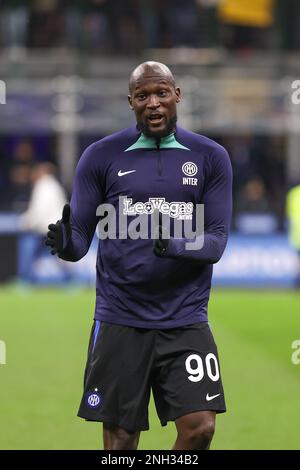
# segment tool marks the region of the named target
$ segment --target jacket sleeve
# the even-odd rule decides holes
[[[99,163],[100,151],[95,149],[95,143],[87,148],[80,159],[76,169],[71,200],[70,204],[71,208],[71,218],[72,234],[70,239],[65,241],[65,247],[60,256],[63,259],[69,261],[78,261],[87,253],[93,238],[97,224],[99,219],[96,215],[97,208],[103,201],[102,176]]]
[[[204,188],[203,194],[201,202],[204,206],[204,234],[196,236],[192,239],[182,238],[180,239],[170,238],[168,246],[164,256],[175,258],[185,258],[201,264],[211,264],[219,261],[226,247],[231,222],[232,206],[232,169],[230,159],[226,150],[219,145],[209,158],[206,170]],[[193,242],[194,249],[187,249],[188,244],[191,248]]]

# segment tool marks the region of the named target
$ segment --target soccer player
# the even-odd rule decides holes
[[[295,280],[294,287],[296,289],[300,289],[300,181],[299,184],[295,184],[289,190],[287,194],[286,205],[286,211],[289,222],[289,226],[288,228],[290,244],[295,250],[297,257],[297,263]]]
[[[204,242],[201,249],[189,249],[186,237],[167,237],[160,221],[158,238],[154,240],[125,238],[120,236],[112,237],[100,240],[97,261],[96,307],[84,380],[84,391],[78,414],[87,420],[103,422],[104,449],[137,449],[141,430],[148,430],[148,406],[151,389],[162,426],[174,420],[178,434],[173,449],[192,450],[209,448],[215,427],[215,415],[226,411],[217,350],[207,319],[207,309],[210,292],[213,264],[219,261],[226,246],[231,218],[232,194],[232,172],[229,158],[225,149],[212,140],[177,126],[177,105],[181,100],[181,93],[169,68],[159,62],[144,62],[132,72],[129,82],[129,106],[134,111],[137,124],[94,143],[85,150],[77,166],[70,206],[65,205],[61,221],[49,226],[46,243],[51,248],[51,252],[68,261],[77,261],[87,253],[99,219],[97,208],[104,203],[111,203],[118,213],[127,214],[129,223],[140,213],[152,213],[154,209],[174,220],[194,218],[196,205],[204,204]]]

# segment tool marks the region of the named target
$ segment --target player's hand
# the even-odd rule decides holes
[[[70,218],[71,212],[70,205],[66,204],[63,209],[62,219],[56,222],[56,224],[50,224],[48,227],[49,231],[47,232],[47,236],[45,241],[45,245],[49,246],[51,250],[52,255],[58,254],[58,257],[64,249],[64,245],[71,236],[71,229]]]
[[[167,232],[165,228],[163,227],[162,222],[162,217],[160,212],[159,214],[159,224],[157,228],[158,232],[158,238],[154,240],[153,250],[155,255],[159,257],[163,257],[167,249],[169,242],[169,238],[167,238]]]

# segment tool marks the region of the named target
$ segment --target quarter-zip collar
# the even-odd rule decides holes
[[[138,149],[158,149],[162,150],[163,149],[176,148],[189,151],[190,149],[184,146],[177,141],[175,131],[167,136],[159,138],[153,137],[149,137],[142,133],[140,135],[137,141],[125,150],[126,152]]]

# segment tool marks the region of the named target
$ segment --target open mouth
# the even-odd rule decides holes
[[[152,124],[156,124],[156,125],[161,123],[163,119],[163,115],[159,114],[153,114],[149,116],[148,119],[151,123]]]

